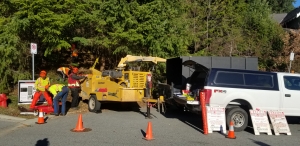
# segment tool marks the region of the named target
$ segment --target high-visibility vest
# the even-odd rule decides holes
[[[71,88],[80,87],[79,80],[73,79],[71,76],[74,74],[72,73],[71,73],[69,78],[68,79],[68,87]]]
[[[61,69],[64,74],[68,76],[69,74],[70,69],[66,67],[61,67],[58,69]]]
[[[36,80],[35,84],[35,88],[41,91],[45,91],[45,87],[46,85],[50,85],[50,81],[48,77],[47,77],[44,79],[40,77]]]
[[[54,95],[54,98],[58,93],[58,92],[62,91],[62,88],[66,86],[62,84],[53,84],[55,85],[51,85],[48,90],[50,90],[48,91]]]

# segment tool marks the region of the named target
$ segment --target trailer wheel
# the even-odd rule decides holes
[[[230,124],[230,121],[233,121],[234,127],[234,131],[237,132],[244,131],[248,125],[248,115],[246,111],[243,109],[238,107],[236,108],[231,108],[226,111],[226,123],[229,128]]]
[[[88,110],[91,112],[98,112],[100,110],[101,104],[97,99],[95,95],[91,95],[88,102]]]

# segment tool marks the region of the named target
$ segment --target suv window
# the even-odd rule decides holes
[[[244,78],[242,73],[230,72],[218,72],[214,82],[217,84],[229,84],[240,85],[244,85]]]
[[[255,74],[254,74],[244,74],[245,79],[245,83],[247,86],[251,86],[266,87],[272,88],[274,86],[273,81],[272,75]]]
[[[284,80],[285,88],[291,90],[300,90],[300,78],[295,76],[284,76]]]

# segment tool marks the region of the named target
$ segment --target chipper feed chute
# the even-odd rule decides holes
[[[126,57],[122,58],[117,67],[119,68],[120,67],[125,67],[126,65],[126,63],[133,62],[152,62],[156,64],[160,62],[166,62],[166,59],[165,59],[158,57],[146,56],[148,57],[141,56],[137,56],[127,55]]]

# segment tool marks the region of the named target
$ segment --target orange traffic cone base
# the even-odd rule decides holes
[[[34,122],[37,124],[45,124],[47,122]]]
[[[232,136],[226,136],[226,138],[231,139],[236,139],[236,136],[230,137]]]
[[[69,131],[76,132],[87,132],[93,130],[89,128],[85,128],[81,130],[73,129],[72,129]]]
[[[154,138],[148,138],[144,137],[143,139],[148,141],[156,139]]]
[[[82,129],[74,129],[71,131],[76,132],[82,132],[86,129],[84,128]]]

